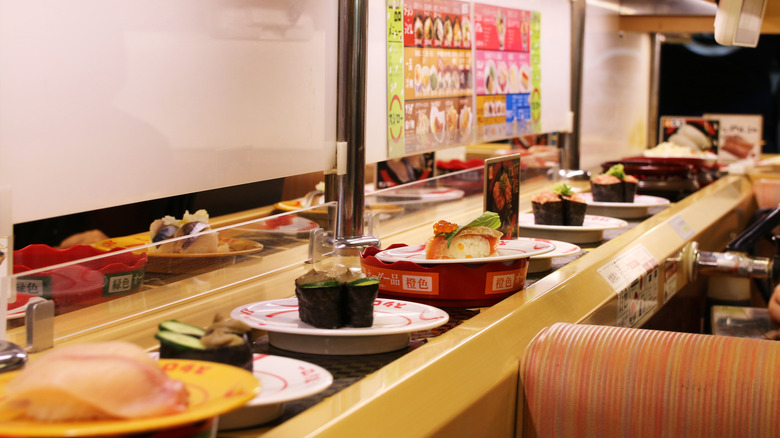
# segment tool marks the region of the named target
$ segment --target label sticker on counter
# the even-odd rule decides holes
[[[679,215],[675,215],[668,223],[678,234],[682,239],[687,241],[691,239],[695,236],[695,232],[691,226]]]
[[[678,275],[677,275],[679,263],[679,257],[671,259],[667,259],[665,263],[664,278],[663,300],[665,304],[677,290],[677,281]]]
[[[646,247],[640,244],[629,249],[598,269],[599,274],[608,282],[618,295],[617,324],[624,327],[631,327],[639,325],[644,319],[650,315],[657,306],[659,279],[658,262]]]

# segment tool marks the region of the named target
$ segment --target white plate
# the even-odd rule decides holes
[[[589,243],[603,241],[603,232],[606,230],[623,228],[629,226],[625,220],[610,217],[586,215],[582,226],[538,225],[534,223],[534,217],[532,213],[518,214],[519,233],[526,237],[531,237],[543,239],[559,240],[574,243]]]
[[[279,417],[283,411],[282,403],[299,399],[316,394],[328,388],[333,383],[333,376],[325,369],[309,362],[273,355],[253,354],[253,374],[261,383],[261,391],[256,397],[246,403],[243,407],[220,416],[219,423],[219,430],[228,430],[255,426],[270,421]],[[154,352],[149,355],[157,360],[160,353]]]
[[[269,342],[273,346],[292,351],[317,354],[341,354],[346,355],[382,353],[408,347],[410,340],[410,334],[415,331],[430,329],[448,322],[449,315],[444,311],[434,307],[418,303],[382,298],[376,299],[374,303],[374,322],[372,327],[358,328],[320,329],[304,323],[299,319],[297,298],[287,298],[253,303],[236,308],[231,313],[231,317],[243,321],[251,327],[268,332]]]
[[[417,189],[402,189],[390,191],[386,193],[378,193],[374,196],[384,201],[399,205],[405,205],[419,203],[424,203],[439,202],[458,199],[463,197],[465,193],[461,190],[457,189],[443,188],[421,188]]]
[[[41,297],[31,295],[22,293],[17,293],[16,302],[8,304],[7,319],[14,319],[21,318],[25,316],[27,307],[31,304],[41,301],[45,301],[45,299]]]
[[[669,205],[671,203],[668,199],[660,197],[645,195],[635,195],[634,202],[630,203],[626,202],[594,202],[592,193],[581,193],[580,195],[588,205],[621,208],[645,207],[649,207]]]
[[[592,193],[584,193],[580,194],[588,205],[588,213],[596,215],[607,215],[625,219],[646,217],[650,215],[650,208],[657,207],[664,207],[669,205],[670,201],[665,198],[646,195],[635,195],[634,202],[630,203],[626,202],[599,202],[593,201]]]
[[[548,242],[554,245],[556,247],[553,251],[531,257],[528,272],[531,273],[546,271],[552,268],[552,258],[568,256],[576,254],[580,252],[581,248],[574,244],[555,240],[541,239],[530,239],[539,242]]]
[[[520,238],[522,239],[504,240],[500,241],[497,250],[498,255],[489,257],[465,259],[427,259],[425,255],[425,245],[418,245],[402,247],[379,252],[376,254],[376,258],[381,261],[387,263],[392,263],[400,261],[410,261],[419,264],[429,265],[438,264],[450,264],[454,263],[465,264],[470,264],[494,262],[499,261],[510,261],[551,252],[555,249],[555,245],[548,241]]]
[[[324,368],[305,361],[272,355],[254,354],[253,373],[261,382],[262,386],[261,392],[240,409],[221,415],[219,421],[219,429],[226,430],[255,426],[278,418],[283,412],[282,403],[299,399],[316,394],[328,388],[333,383],[333,376]]]
[[[244,232],[277,234],[290,235],[295,235],[303,233],[307,233],[314,229],[319,228],[319,225],[314,221],[298,216],[289,216],[291,223],[287,224],[275,224],[280,220],[274,219],[254,222],[246,225],[235,227],[235,230]]]

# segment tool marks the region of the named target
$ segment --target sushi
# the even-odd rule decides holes
[[[366,277],[361,273],[345,270],[333,273],[313,270],[296,279],[296,297],[298,301],[298,311],[300,320],[305,323],[318,328],[329,329],[335,329],[347,326],[354,327],[371,327],[373,323],[373,307],[378,291],[380,279],[373,277]]]
[[[372,327],[374,318],[373,312],[374,302],[377,297],[380,279],[373,277],[365,277],[361,275],[354,275],[352,273],[343,279],[344,283],[345,304],[343,316],[345,325],[352,327]]]
[[[334,329],[344,326],[344,318],[343,314],[344,300],[342,292],[342,284],[327,272],[312,270],[306,274],[296,279],[296,286],[295,291],[298,302],[299,319],[305,323],[318,328],[329,329]]]
[[[630,203],[634,202],[634,198],[637,190],[638,181],[635,177],[626,174],[622,164],[615,164],[604,173],[594,178],[591,182],[591,189],[594,202],[623,202]]]
[[[554,186],[552,191],[548,191],[537,194],[532,199],[532,206],[534,217],[534,223],[542,225],[550,225],[583,226],[587,205],[580,195],[573,192],[570,186],[560,183]]]
[[[187,408],[189,395],[183,383],[167,376],[153,359],[141,348],[128,342],[111,341],[59,347],[32,361],[10,381],[6,385],[6,405],[19,410],[22,416],[41,422],[98,420],[103,419],[138,419],[180,413]]]
[[[478,218],[464,226],[460,227],[456,224],[442,220],[433,225],[434,235],[427,241],[425,251],[426,259],[464,259],[488,257],[495,253],[503,233],[497,230],[501,223],[498,214],[493,212],[485,212]]]
[[[231,365],[251,371],[253,367],[253,356],[248,334],[251,328],[243,322],[230,318],[223,318],[218,314],[211,325],[205,329],[178,321],[172,320],[163,321],[158,328],[158,332],[155,337],[160,341],[160,358],[173,359],[186,359],[208,361]]]
[[[155,252],[168,254],[175,253],[185,253],[194,254],[215,253],[228,248],[220,248],[217,233],[210,232],[209,221],[209,216],[206,210],[202,209],[191,215],[187,210],[181,220],[171,216],[166,216],[150,223],[150,234],[152,242],[159,244],[154,248]],[[170,241],[169,240],[190,235],[188,238]]]
[[[559,195],[551,191],[545,191],[534,196],[531,201],[535,224],[550,225],[564,225],[563,201]]]

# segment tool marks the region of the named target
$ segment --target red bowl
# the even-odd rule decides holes
[[[485,263],[459,263],[422,265],[407,260],[390,263],[383,262],[374,257],[381,251],[375,247],[368,247],[360,254],[361,264],[367,276],[380,277],[379,296],[390,297],[441,307],[482,307],[492,305],[525,288],[525,283],[529,262],[527,257],[505,262],[501,261]],[[393,244],[388,249],[408,246],[404,244]]]
[[[25,276],[21,275],[17,278],[16,285],[17,292],[43,297],[55,301],[55,312],[59,314],[64,313],[110,300],[139,290],[142,285],[147,257],[146,253],[136,254],[128,252],[56,268]],[[88,245],[79,245],[63,250],[53,248],[47,245],[33,244],[14,252],[14,274],[40,269],[60,264],[72,262],[122,250],[103,251]]]

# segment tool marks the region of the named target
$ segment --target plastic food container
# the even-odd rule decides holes
[[[429,265],[419,264],[409,261],[399,261],[391,263],[382,262],[374,256],[381,251],[375,247],[369,247],[361,253],[361,264],[367,275],[380,277],[379,296],[397,298],[440,307],[479,307],[490,306],[519,291],[524,289],[530,259],[526,257],[514,260],[483,263],[460,263]],[[408,246],[403,244],[393,244],[388,249]]]
[[[56,268],[27,276],[22,275],[17,279],[16,286],[17,292],[38,296],[55,301],[55,313],[60,314],[107,301],[139,290],[143,283],[147,254],[122,253],[111,257],[106,257]],[[47,245],[35,244],[14,252],[14,274],[103,255],[108,252],[87,245],[79,245],[63,250],[53,248]],[[121,251],[117,249],[109,252]]]

